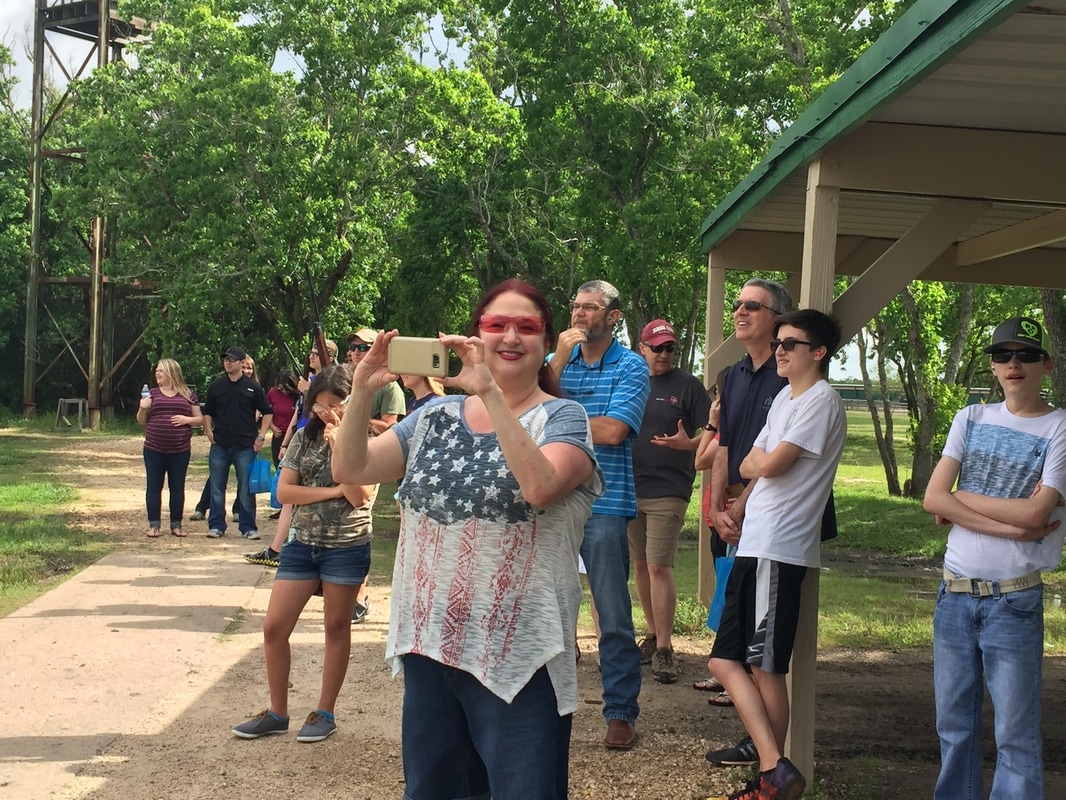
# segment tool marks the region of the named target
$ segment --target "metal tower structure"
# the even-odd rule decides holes
[[[31,123],[30,205],[31,223],[31,255],[27,286],[23,398],[23,413],[32,418],[36,412],[36,402],[39,294],[41,285],[51,283],[83,283],[88,287],[89,328],[87,364],[82,366],[72,345],[66,341],[66,350],[75,358],[87,382],[87,399],[90,427],[99,429],[102,408],[111,404],[110,384],[114,373],[133,352],[140,339],[126,351],[116,364],[111,364],[113,353],[106,316],[113,314],[113,287],[104,274],[106,222],[101,216],[92,220],[87,244],[90,260],[89,277],[50,277],[46,274],[41,241],[43,169],[46,158],[81,160],[84,147],[50,151],[44,147],[44,140],[51,125],[68,106],[71,100],[69,86],[57,106],[45,117],[44,89],[45,63],[50,56],[69,82],[122,56],[124,45],[142,33],[143,21],[125,21],[118,17],[115,0],[33,0],[36,4]],[[89,43],[91,48],[78,70],[72,74],[63,65],[50,41],[55,36],[72,37]]]

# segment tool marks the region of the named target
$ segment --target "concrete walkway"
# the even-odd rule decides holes
[[[260,644],[260,637],[250,637],[238,647],[224,647],[220,638],[250,600],[262,571],[236,558],[219,558],[219,553],[196,554],[184,547],[113,553],[0,621],[0,706],[5,716],[0,741],[0,798],[46,800],[111,743],[139,723],[177,687],[186,687],[208,663],[216,672],[220,664],[235,661]]]

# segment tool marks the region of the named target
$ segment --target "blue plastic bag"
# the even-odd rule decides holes
[[[272,509],[281,509],[282,505],[277,496],[277,487],[280,474],[280,468],[275,471],[275,473],[271,481],[270,492],[270,499],[269,504]]]
[[[716,580],[715,589],[709,609],[706,623],[708,628],[713,631],[717,631],[720,625],[725,603],[726,588],[729,576],[733,567],[737,548],[733,545],[729,545],[725,556],[716,558],[715,562]]]
[[[252,461],[249,474],[249,491],[253,494],[266,493],[271,491],[271,463],[261,455]]]

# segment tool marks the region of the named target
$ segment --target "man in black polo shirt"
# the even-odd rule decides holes
[[[272,408],[262,387],[254,380],[242,374],[242,363],[247,355],[242,348],[235,346],[225,351],[222,358],[225,375],[210,383],[203,410],[204,430],[211,445],[209,452],[209,479],[211,491],[208,538],[220,538],[226,531],[225,497],[230,467],[234,467],[237,478],[238,508],[238,524],[242,537],[258,540],[260,536],[257,530],[255,499],[249,491],[249,473],[252,462],[263,445],[273,417]],[[256,413],[261,415],[257,424]]]
[[[711,549],[715,557],[725,555],[725,544],[738,544],[747,499],[756,483],[740,478],[740,466],[766,422],[767,416],[774,399],[788,381],[777,374],[777,366],[770,347],[775,317],[792,310],[793,300],[785,287],[774,281],[754,278],[746,282],[733,306],[735,336],[744,346],[747,354],[725,372],[720,391],[719,448],[711,472],[710,518],[713,523]],[[758,762],[758,754],[749,736],[733,747],[707,753],[707,760],[718,766],[750,765]],[[822,541],[836,537],[834,499],[831,493],[822,519]]]

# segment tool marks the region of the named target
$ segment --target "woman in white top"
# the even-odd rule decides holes
[[[403,479],[398,498],[403,512],[393,580],[387,659],[405,675],[402,733],[406,799],[490,798],[497,800],[555,800],[566,797],[571,718],[578,705],[573,633],[581,595],[576,564],[583,527],[603,480],[595,462],[587,416],[579,404],[558,398],[545,358],[555,339],[550,310],[542,295],[527,283],[511,279],[486,293],[475,310],[468,335],[439,337],[463,361],[460,375],[442,381],[467,393],[430,402],[381,435],[368,440],[367,425],[373,391],[397,376],[387,371],[387,346],[396,332],[381,333],[354,373],[352,397],[333,451],[333,470],[338,480],[362,483]]]

